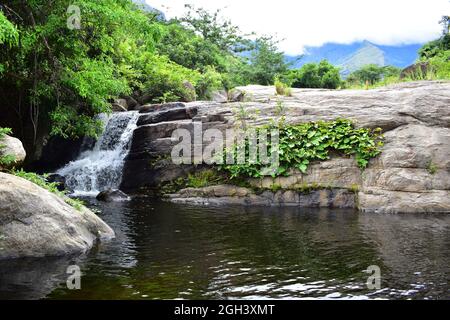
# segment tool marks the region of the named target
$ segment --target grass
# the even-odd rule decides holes
[[[429,61],[429,65],[428,69],[425,73],[419,67],[415,72],[410,74],[406,77],[402,79],[399,77],[394,76],[392,77],[388,77],[376,83],[367,85],[363,83],[353,83],[347,84],[346,90],[347,89],[368,90],[395,84],[417,81],[449,80],[450,80],[450,61],[446,60],[450,57],[450,53],[448,56],[438,57],[433,58]]]
[[[276,79],[275,82],[276,95],[281,95],[289,97],[292,96],[292,89],[287,85],[280,81],[281,80]]]
[[[65,202],[80,212],[84,207],[84,202],[77,199],[73,199],[68,197],[65,192],[59,191],[57,187],[59,183],[51,183],[46,181],[47,175],[39,175],[35,173],[27,172],[22,169],[20,170],[12,170],[10,173],[18,177],[22,178],[31,182],[62,198]]]
[[[189,174],[187,178],[186,185],[186,187],[197,188],[201,188],[219,184],[223,181],[223,177],[213,170],[202,170],[204,171],[200,171],[193,174]]]

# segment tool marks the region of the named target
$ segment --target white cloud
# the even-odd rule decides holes
[[[254,31],[260,34],[273,34],[284,40],[280,45],[280,49],[289,54],[297,54],[302,52],[304,46],[319,46],[327,42],[348,43],[360,40],[366,40],[383,45],[396,45],[426,42],[439,36],[442,27],[438,23],[442,15],[450,13],[450,0],[250,0],[146,0],[150,5],[163,11],[168,17],[181,16],[185,10],[184,4],[189,3],[211,10],[222,8],[225,16],[241,27],[242,31],[249,32]]]

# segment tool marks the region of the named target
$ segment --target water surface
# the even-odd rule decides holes
[[[0,263],[0,298],[55,299],[252,299],[282,299],[324,298],[329,299],[365,299],[386,298],[409,299],[449,299],[450,232],[450,217],[443,215],[377,215],[361,214],[351,210],[319,210],[288,208],[204,207],[169,204],[147,199],[137,199],[127,203],[101,204],[91,200],[91,206],[102,210],[101,217],[116,230],[117,240],[99,245],[87,254],[79,257],[8,261]],[[68,290],[66,286],[66,267],[75,263],[82,269],[81,290]],[[369,290],[366,285],[368,274],[363,271],[372,265],[380,266],[382,275],[381,290]]]

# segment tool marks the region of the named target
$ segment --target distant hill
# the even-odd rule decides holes
[[[306,52],[303,58],[297,61],[298,57],[291,56],[287,56],[287,60],[293,63],[293,67],[297,68],[309,62],[318,62],[326,58],[331,63],[341,68],[341,73],[344,77],[365,65],[370,64],[376,64],[381,66],[388,65],[393,65],[402,68],[404,68],[414,63],[417,58],[417,52],[422,45],[420,44],[397,46],[383,46],[374,44],[368,41],[364,41],[351,44],[342,44],[328,43],[320,47],[305,47]]]

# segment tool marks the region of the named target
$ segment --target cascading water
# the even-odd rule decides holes
[[[73,195],[78,196],[95,196],[100,192],[109,189],[117,189],[121,183],[124,161],[130,149],[133,132],[136,127],[139,116],[139,112],[125,112],[121,113],[115,113],[109,116],[101,115],[101,119],[105,125],[105,130],[92,149],[84,152],[79,156],[77,160],[71,162],[61,169],[56,173],[65,177],[68,189],[73,191]]]

